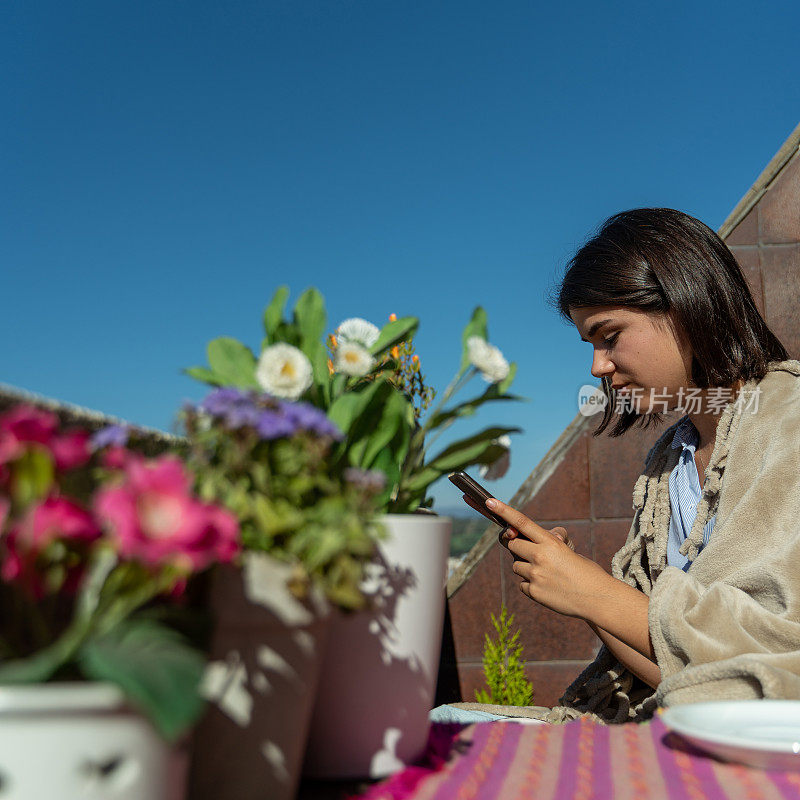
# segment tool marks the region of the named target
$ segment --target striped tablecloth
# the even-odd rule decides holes
[[[745,800],[800,799],[800,772],[767,771],[718,761],[700,753],[672,733],[657,718],[648,723],[605,726],[581,719],[564,725],[525,725],[502,722],[480,723],[461,728],[456,725],[434,725],[428,753],[419,766],[412,767],[371,788],[362,798],[369,800],[513,800],[524,797],[539,800],[642,800],[668,798],[695,800],[726,798]]]

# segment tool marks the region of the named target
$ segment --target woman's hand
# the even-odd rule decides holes
[[[486,508],[509,523],[509,527],[501,536],[501,541],[516,557],[512,570],[521,577],[520,590],[530,598],[559,613],[592,621],[593,611],[614,588],[615,580],[596,563],[574,552],[568,544],[569,538],[564,528],[544,529],[517,510],[495,499],[486,501]]]
[[[498,524],[494,518],[487,513],[486,508],[474,500],[469,495],[463,494],[462,498],[465,502],[492,522]],[[514,528],[507,524],[502,527],[498,537],[500,543],[506,545],[508,541],[517,537],[518,533]],[[566,531],[563,527],[556,527],[549,531],[564,542],[568,547],[574,551],[575,547],[568,535]]]
[[[522,578],[520,588],[528,597],[560,613],[584,619],[619,660],[653,688],[661,681],[660,669],[656,663],[648,626],[648,598],[642,592],[611,576],[594,562],[575,553],[565,529],[561,527],[546,530],[518,511],[492,498],[485,507],[508,523],[498,538],[515,556],[513,571]],[[465,495],[466,502],[482,514],[488,516],[485,509]]]

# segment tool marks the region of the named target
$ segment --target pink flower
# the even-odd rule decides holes
[[[198,501],[191,493],[191,478],[179,460],[173,457],[164,457],[154,462],[132,460],[125,465],[125,481],[122,485],[99,491],[95,501],[95,512],[108,527],[122,557],[139,560],[152,566],[172,563],[189,570],[200,570],[216,561],[230,561],[238,550],[238,524],[235,518],[225,510]]]
[[[101,456],[101,463],[108,469],[124,469],[133,456],[124,446],[112,445],[104,449]]]
[[[14,460],[20,456],[26,447],[33,444],[43,446],[51,452],[57,469],[68,470],[83,465],[91,457],[88,445],[88,433],[82,430],[69,431],[63,434],[58,433],[59,421],[56,415],[31,406],[19,405],[0,417],[0,465]]]
[[[0,467],[4,467],[6,463],[14,460],[20,455],[22,448],[19,442],[13,434],[8,431],[0,430]],[[4,473],[8,472],[7,468],[4,468]]]
[[[2,564],[0,568],[0,576],[5,581],[10,582],[20,579],[24,572],[26,572],[26,560],[23,555],[14,545],[13,540],[10,535],[7,544],[7,551],[4,556]],[[42,592],[37,590],[36,592],[37,596],[41,596]]]
[[[33,442],[48,445],[58,428],[58,419],[55,414],[41,410],[31,406],[23,405],[17,405],[0,417],[0,432],[9,433],[19,442]]]
[[[23,521],[22,530],[29,529],[29,541],[34,549],[41,550],[55,539],[63,539],[91,541],[99,537],[101,533],[97,524],[89,513],[76,503],[63,497],[50,497],[32,509],[26,517],[30,522]]]
[[[50,449],[55,459],[56,469],[61,470],[69,470],[84,465],[89,459],[91,454],[88,446],[89,436],[88,432],[81,430],[75,430],[56,437],[50,442]]]
[[[101,535],[101,531],[92,516],[75,502],[61,497],[49,497],[26,512],[23,519],[10,530],[4,541],[5,551],[0,574],[4,580],[26,579],[38,595],[42,594],[35,563],[49,545],[56,539],[81,545],[91,543]]]
[[[48,447],[58,428],[58,418],[53,414],[27,405],[17,405],[0,417],[0,465],[15,460],[23,452],[25,444],[38,444]]]

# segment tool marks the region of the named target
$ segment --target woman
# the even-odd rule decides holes
[[[601,380],[608,402],[597,435],[615,421],[611,436],[620,436],[632,426],[658,425],[665,410],[681,409],[685,415],[663,433],[650,452],[633,494],[635,514],[627,541],[612,561],[612,574],[570,549],[568,531],[560,527],[549,532],[499,500],[486,505],[510,524],[500,539],[515,556],[513,567],[523,594],[555,611],[585,620],[604,643],[597,658],[573,683],[548,718],[554,722],[589,712],[610,723],[647,718],[657,706],[717,698],[800,697],[800,363],[792,360],[761,317],[733,255],[711,229],[686,214],[668,209],[641,209],[614,215],[569,263],[557,297],[558,310],[593,348],[592,374]]]

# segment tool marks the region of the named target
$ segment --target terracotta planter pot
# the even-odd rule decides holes
[[[416,758],[424,748],[429,727],[428,716],[435,692],[441,643],[451,523],[449,518],[419,515],[385,515],[381,518],[390,536],[382,544],[364,587],[371,600],[371,610],[350,615],[334,613],[323,668],[323,676],[314,710],[303,773],[315,778],[352,777],[384,777]]]
[[[216,800],[227,797],[239,800],[289,800],[295,796],[321,664],[321,654],[328,628],[329,608],[318,595],[308,602],[300,602],[285,589],[289,567],[261,554],[246,554],[243,569],[219,568],[212,581],[212,605],[217,621],[204,691],[211,705],[195,732],[189,794],[190,800]]]
[[[119,687],[106,683],[76,682],[0,687],[0,796],[9,800],[42,800],[49,797],[65,800],[183,800],[185,789],[187,751],[167,744],[144,717],[129,708]]]

